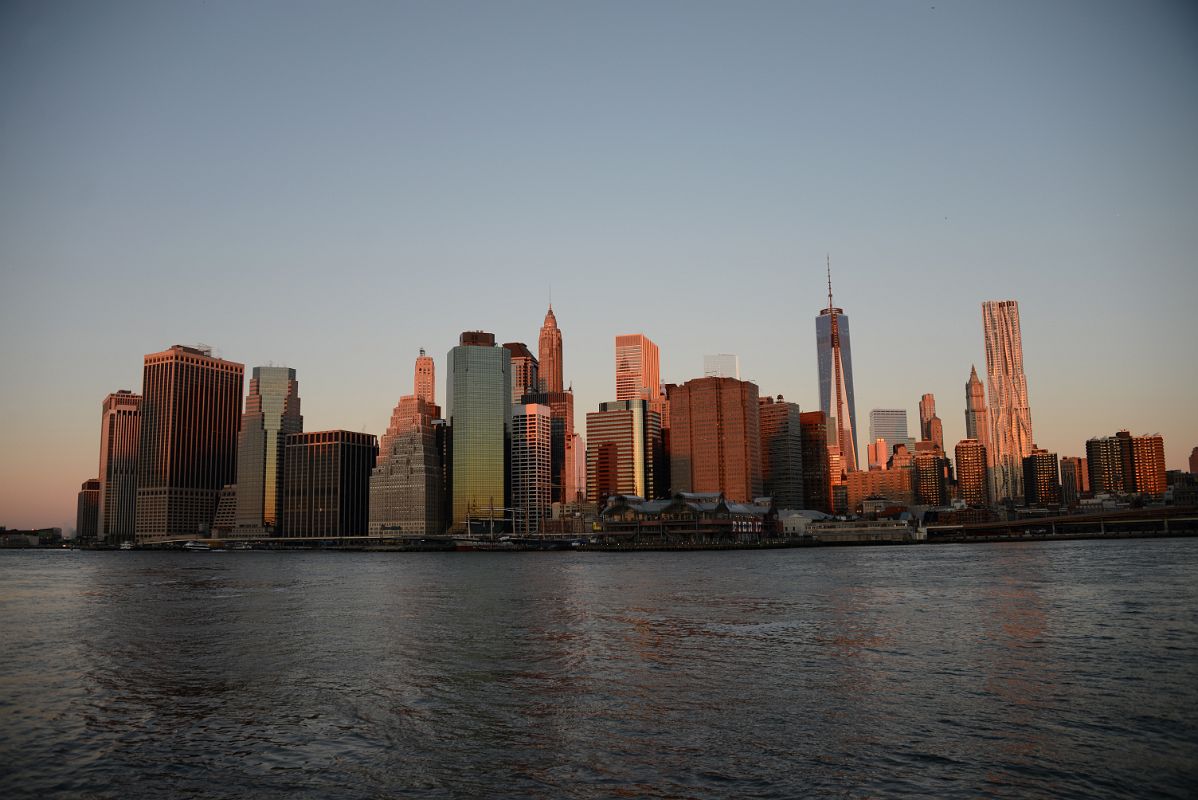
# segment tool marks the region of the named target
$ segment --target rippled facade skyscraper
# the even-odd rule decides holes
[[[283,491],[283,474],[286,435],[304,431],[295,369],[286,367],[258,366],[253,369],[239,436],[235,523],[236,529],[244,533],[273,533],[281,523]]]
[[[463,530],[470,516],[487,516],[492,508],[498,518],[508,505],[512,395],[510,351],[495,344],[494,334],[478,331],[462,332],[459,346],[452,348],[447,355],[447,382],[446,415],[449,427],[449,469],[451,488],[451,528]]]
[[[1023,498],[1023,460],[1034,448],[1026,377],[1024,372],[1019,310],[1017,301],[986,301],[981,305],[985,343],[991,436],[992,498],[995,502]]]

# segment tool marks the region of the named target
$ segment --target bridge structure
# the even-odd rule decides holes
[[[1005,521],[948,525],[931,524],[926,527],[927,542],[989,541],[1019,539],[1125,538],[1156,536],[1177,536],[1198,535],[1198,507],[1157,506],[1145,508],[1082,514],[1031,517]]]

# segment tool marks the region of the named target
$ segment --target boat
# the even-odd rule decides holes
[[[129,541],[125,541],[120,544],[119,549],[122,550],[133,550],[134,546],[133,542]]]
[[[202,542],[193,540],[186,542],[183,546],[183,550],[196,551],[209,551],[212,549],[209,544]]]

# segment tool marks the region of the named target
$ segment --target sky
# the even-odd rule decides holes
[[[442,399],[446,356],[462,330],[481,329],[533,346],[550,298],[564,337],[564,377],[576,390],[576,424],[614,394],[614,336],[641,331],[660,344],[663,381],[701,377],[704,353],[734,353],[761,392],[819,408],[814,318],[826,303],[825,258],[831,259],[836,304],[850,317],[860,452],[864,453],[870,408],[906,408],[914,432],[920,394],[934,392],[948,447],[964,436],[964,387],[972,364],[984,375],[981,302],[1018,300],[1035,441],[1060,455],[1083,455],[1085,439],[1122,429],[1163,434],[1168,468],[1181,470],[1198,439],[1194,309],[1198,289],[1198,5],[1182,2],[473,2],[4,2],[0,15],[0,525],[73,528],[78,485],[98,472],[100,404],[109,391],[140,388],[143,354],[198,341],[245,365],[283,364],[297,368],[306,430],[344,428],[382,434],[398,396],[409,393],[419,347],[435,356]]]

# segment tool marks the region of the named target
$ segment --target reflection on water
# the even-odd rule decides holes
[[[1148,793],[1185,797],[1196,775],[1198,702],[1198,542],[1171,540],[692,554],[544,554],[0,553],[0,796],[264,796],[310,795],[792,797],[797,795],[1042,796]]]

